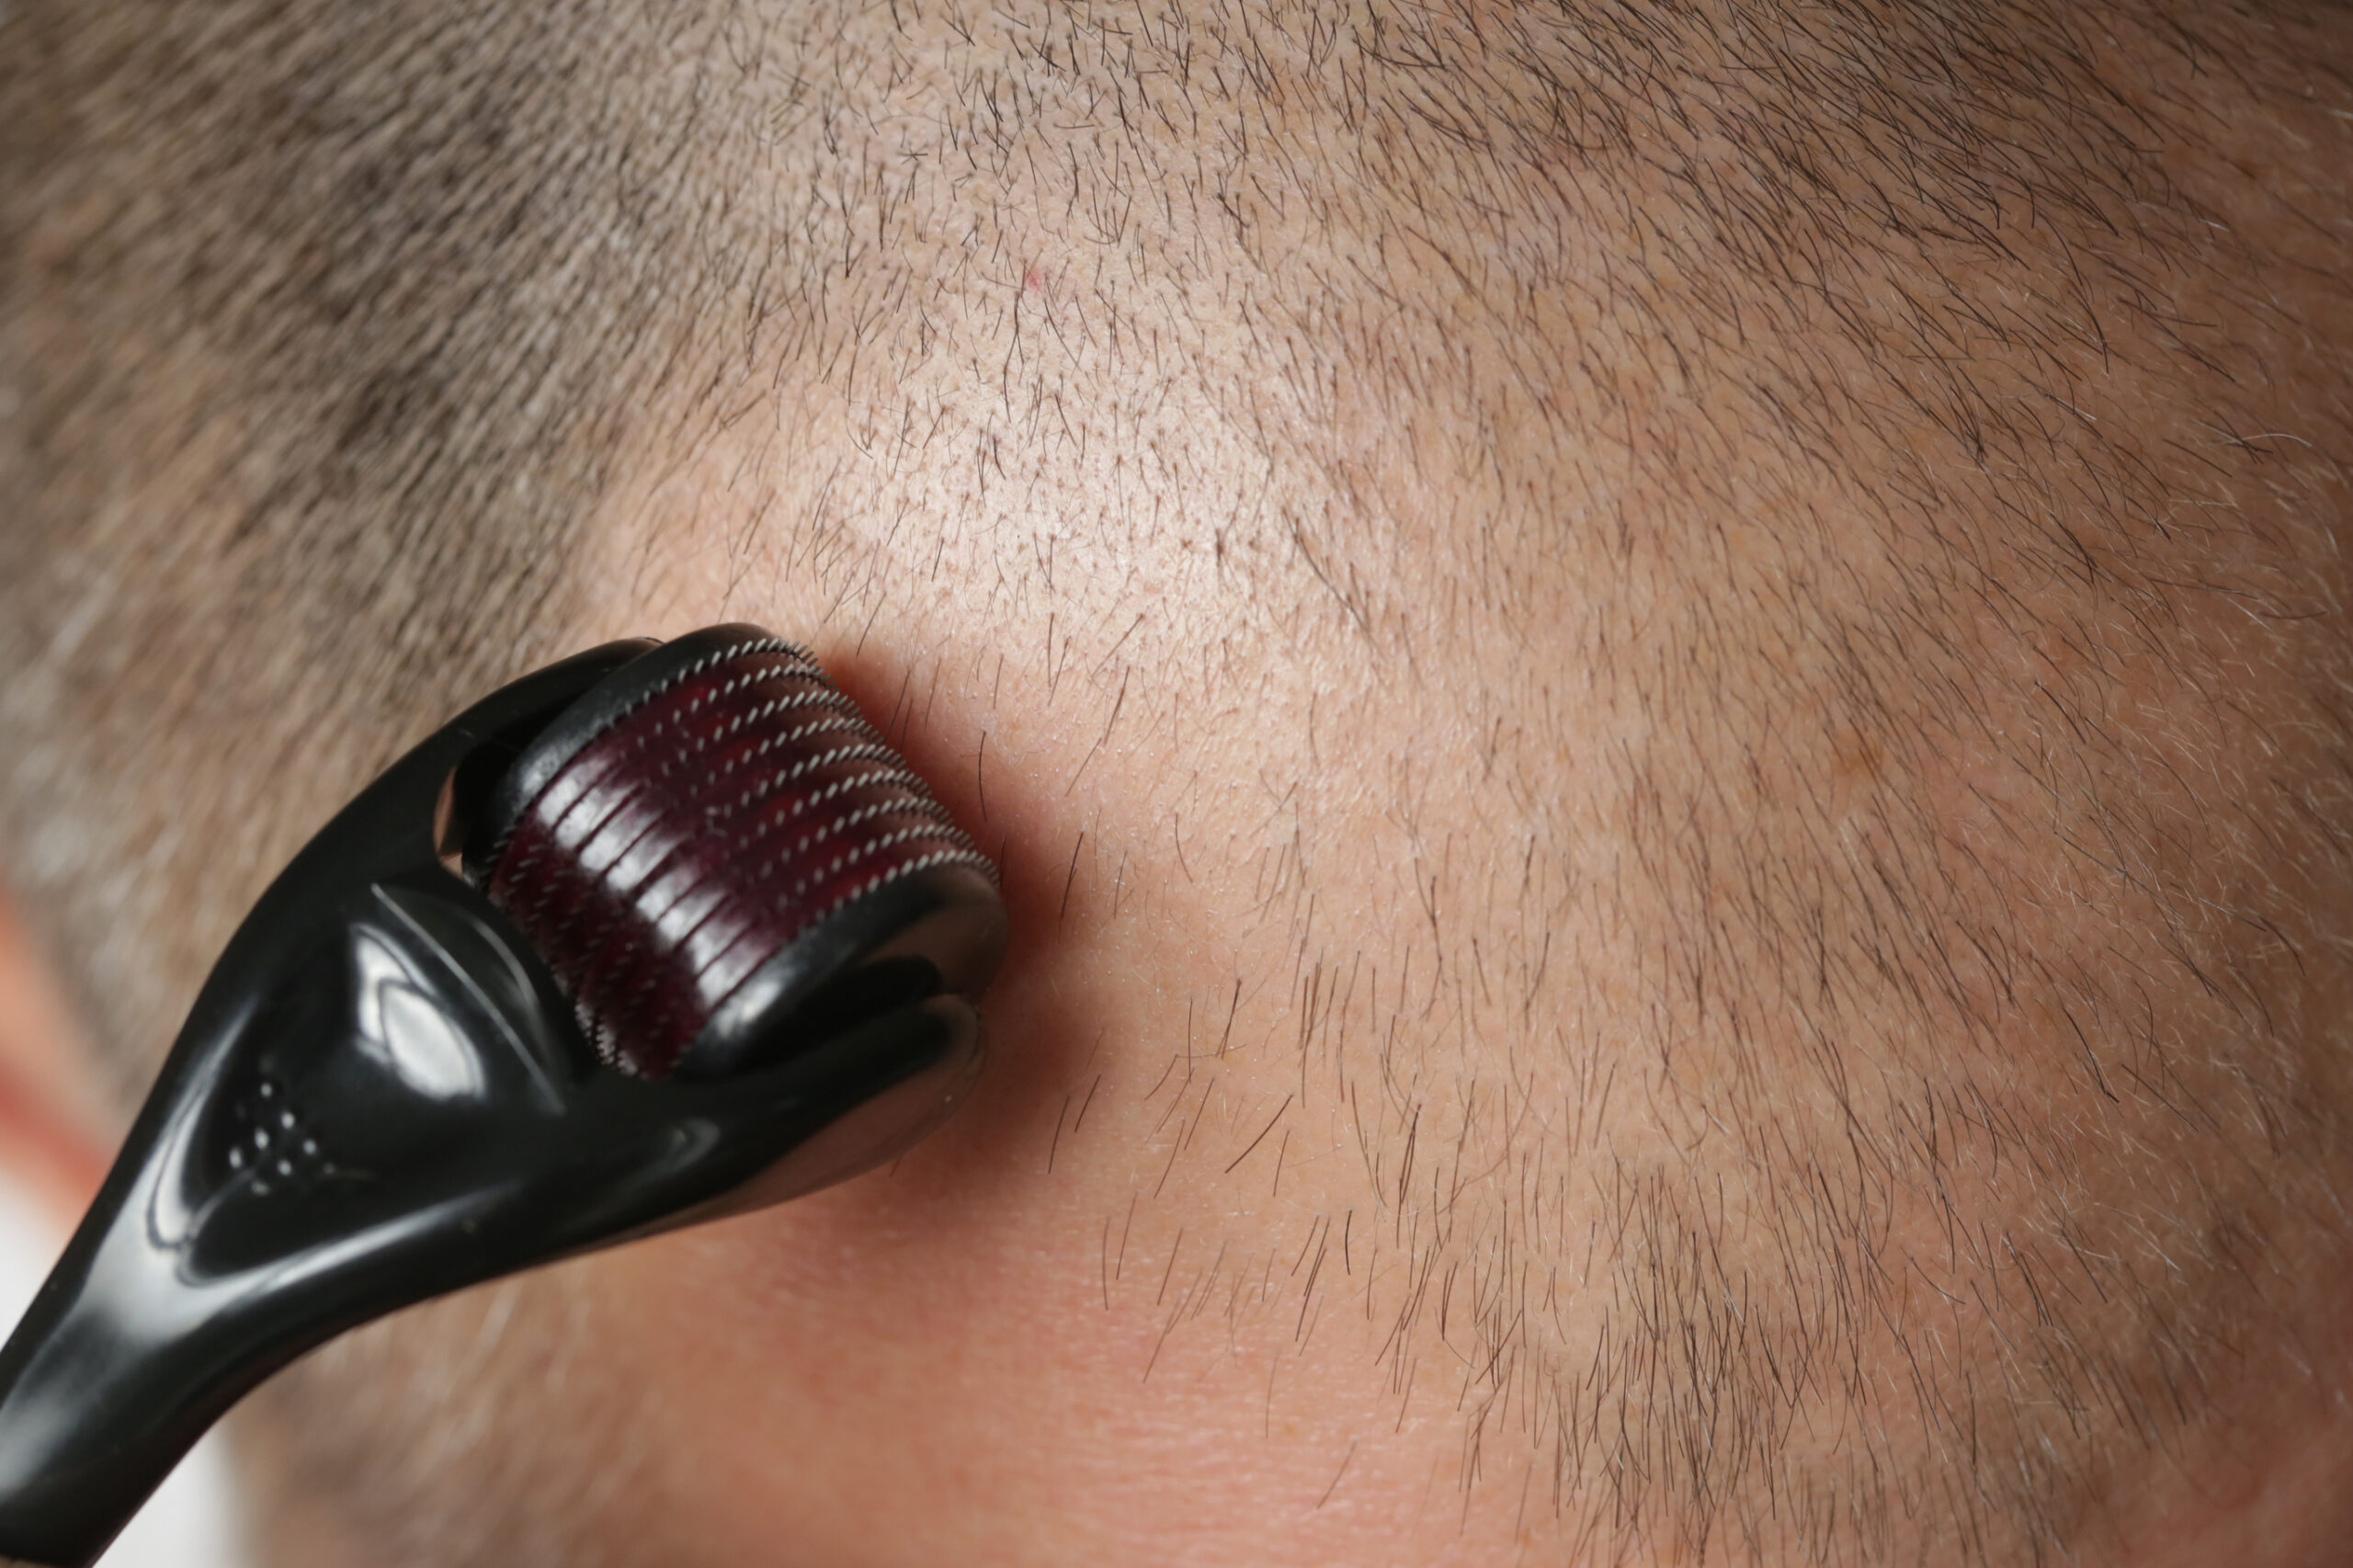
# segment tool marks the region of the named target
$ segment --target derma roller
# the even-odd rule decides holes
[[[975,1001],[1001,959],[1006,929],[995,871],[899,757],[806,654],[755,628],[731,625],[664,643],[613,643],[528,676],[482,701],[407,755],[336,816],[264,893],[212,972],[90,1212],[0,1358],[0,1556],[60,1568],[89,1564],[201,1432],[244,1393],[307,1348],[394,1309],[551,1259],[797,1195],[887,1160],[944,1120],[974,1080],[983,1048]]]

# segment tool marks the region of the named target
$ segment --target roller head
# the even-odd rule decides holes
[[[994,868],[870,723],[805,652],[753,626],[722,626],[656,647],[597,685],[537,733],[491,789],[465,835],[463,869],[531,943],[574,1003],[582,1027],[606,1062],[644,1076],[716,1077],[769,1063],[864,1018],[943,992],[976,998],[1004,953],[1006,923]]]

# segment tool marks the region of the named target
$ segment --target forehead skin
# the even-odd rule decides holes
[[[245,1427],[286,1561],[320,1563],[1973,1562],[2313,1562],[2347,1527],[2347,1130],[2346,590],[2347,39],[2337,17],[2101,12],[2063,31],[2013,13],[1448,10],[773,11],[574,45],[628,53],[615,122],[686,112],[676,276],[697,307],[597,462],[607,476],[530,635],[551,645],[753,618],[812,642],[1005,862],[1020,937],[990,1011],[996,1062],[970,1111],[890,1172],[795,1206],[544,1271],[355,1335],[272,1389]],[[268,798],[249,746],[187,738],[223,820]],[[318,805],[400,738],[389,716],[344,715]],[[252,882],[301,835],[291,820],[244,827]]]

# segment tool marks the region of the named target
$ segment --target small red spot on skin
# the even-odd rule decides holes
[[[1024,287],[1027,291],[1035,292],[1040,290],[1044,285],[1042,274],[1034,267],[1025,270]]]

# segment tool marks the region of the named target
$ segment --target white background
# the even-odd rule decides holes
[[[104,1556],[99,1568],[245,1568],[246,1557],[238,1548],[226,1459],[217,1436],[202,1442]],[[0,1179],[0,1323],[12,1329],[63,1243],[43,1212]]]

